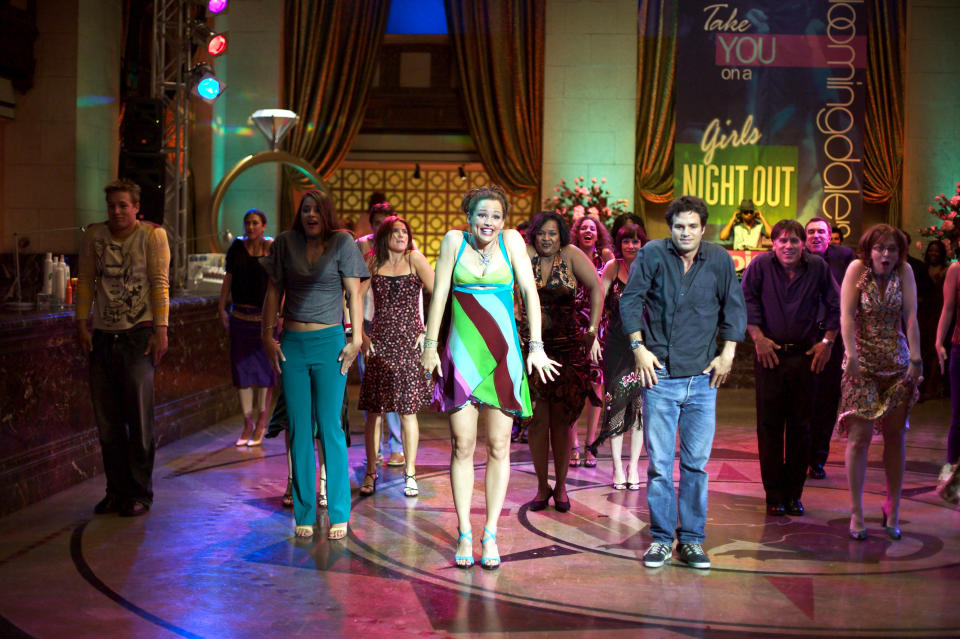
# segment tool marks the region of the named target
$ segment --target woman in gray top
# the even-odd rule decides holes
[[[313,422],[319,424],[316,435],[322,447],[326,466],[330,539],[345,539],[350,513],[350,490],[346,445],[340,425],[340,409],[346,383],[346,374],[356,357],[362,342],[362,330],[356,326],[350,343],[346,342],[343,326],[343,297],[346,293],[350,317],[362,318],[362,303],[359,293],[360,282],[369,277],[368,269],[350,234],[338,229],[333,205],[328,195],[320,191],[311,191],[303,196],[291,230],[278,235],[262,265],[269,277],[263,309],[262,337],[268,358],[282,375],[282,385],[289,415],[291,456],[293,468],[295,531],[297,537],[312,537],[316,520],[316,473]],[[284,300],[284,322],[281,343],[272,337],[280,298]]]

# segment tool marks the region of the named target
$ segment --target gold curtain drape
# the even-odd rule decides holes
[[[676,23],[673,0],[639,0],[638,18],[639,22],[636,145],[635,193],[640,207],[643,200],[660,203],[669,201],[673,196],[673,162],[675,125]]]
[[[284,61],[282,93],[284,106],[299,114],[300,120],[285,139],[285,150],[310,162],[323,179],[328,179],[343,161],[361,127],[369,91],[384,35],[390,6],[389,0],[352,0],[348,2],[316,0],[284,0]],[[293,186],[306,186],[306,182],[296,170],[284,167],[281,194],[280,228],[288,228],[295,213],[292,198]]]
[[[542,177],[542,150],[545,4],[542,0],[445,0],[448,28],[453,48],[470,132],[485,169],[493,181],[515,195],[534,193],[539,200]]]
[[[902,217],[903,136],[904,128],[904,93],[903,70],[906,18],[906,3],[898,0],[872,0],[868,5],[865,127],[864,132],[864,178],[863,197],[866,202],[889,202],[887,222],[896,227],[901,227]]]

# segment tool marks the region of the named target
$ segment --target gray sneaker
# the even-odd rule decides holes
[[[672,556],[672,546],[664,543],[654,542],[647,550],[643,556],[644,567],[653,568],[661,567]]]
[[[701,544],[680,544],[678,550],[681,560],[692,568],[701,569],[709,569],[711,566],[710,559],[703,550]]]

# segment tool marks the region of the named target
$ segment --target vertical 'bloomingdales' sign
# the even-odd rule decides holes
[[[766,0],[727,2],[685,0],[678,5],[675,193],[699,195],[717,213],[712,219],[721,225],[743,198],[751,198],[772,225],[780,219],[824,216],[849,232],[858,233],[862,209],[864,84],[866,59],[865,8],[862,1],[810,0],[800,3]]]

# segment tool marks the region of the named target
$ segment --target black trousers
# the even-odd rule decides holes
[[[133,499],[149,506],[153,501],[152,476],[155,455],[154,428],[154,367],[151,354],[144,354],[154,329],[148,327],[119,332],[93,331],[93,348],[90,358],[90,382],[94,415],[97,423],[107,484],[106,493],[122,499]]]
[[[755,359],[758,446],[762,480],[768,504],[785,502],[801,497],[809,462],[810,440],[810,423],[815,382],[814,375],[810,370],[811,357],[803,354],[802,348],[784,353],[778,351],[779,365],[773,369],[764,368]]]
[[[833,346],[830,359],[822,372],[816,375],[813,411],[811,422],[811,447],[810,464],[824,465],[828,458],[832,434],[835,428],[841,391],[842,365],[844,351],[842,340],[838,337]]]

